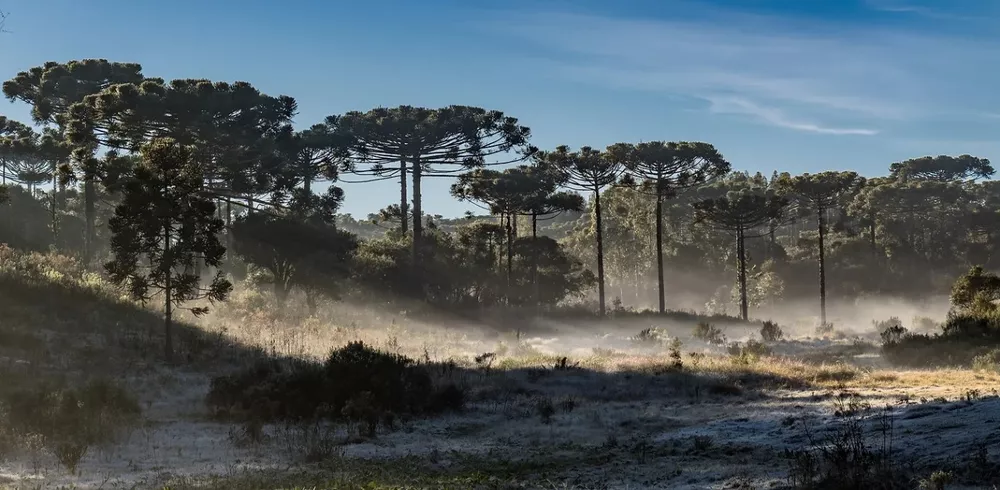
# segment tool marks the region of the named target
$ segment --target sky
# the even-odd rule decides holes
[[[26,69],[50,61],[96,58],[141,63],[147,76],[250,82],[267,94],[294,96],[299,104],[296,127],[307,127],[328,115],[400,104],[433,107],[460,104],[500,110],[532,129],[532,144],[546,150],[559,145],[603,147],[616,142],[703,140],[716,146],[737,170],[807,172],[850,169],[867,176],[884,174],[893,162],[926,155],[967,153],[987,158],[1000,156],[1000,0],[512,0],[505,2],[446,0],[371,0],[364,2],[313,0],[169,0],[0,0],[0,10],[8,12],[4,34],[0,34],[0,76],[5,80]],[[360,218],[398,200],[398,185],[391,182],[343,185],[347,197],[342,210]],[[424,209],[431,215],[457,216],[475,207],[451,199],[446,178],[424,184]],[[29,121],[28,107],[0,101],[0,115]]]

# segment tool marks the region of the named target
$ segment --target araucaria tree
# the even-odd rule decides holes
[[[22,101],[32,106],[32,118],[34,122],[54,128],[53,134],[65,139],[70,123],[70,108],[91,95],[99,93],[117,84],[130,83],[139,83],[146,79],[141,72],[140,64],[110,62],[105,59],[84,59],[66,63],[48,62],[19,73],[3,84],[4,95],[11,101]],[[73,160],[73,168],[83,181],[85,215],[84,258],[88,263],[94,254],[96,235],[95,221],[97,214],[96,202],[98,198],[99,162],[93,155],[98,151],[97,145],[74,145],[75,156]]]
[[[559,146],[555,151],[538,154],[539,163],[563,174],[566,187],[579,191],[592,193],[594,200],[594,221],[598,274],[599,311],[601,316],[606,314],[605,293],[604,262],[602,219],[600,197],[601,190],[616,182],[624,169],[622,162],[608,153],[585,146],[572,153],[567,146]]]
[[[698,185],[729,173],[730,165],[713,145],[700,142],[672,142],[654,141],[636,144],[619,143],[608,147],[608,153],[614,158],[622,162],[632,177],[641,180],[640,189],[655,197],[655,233],[657,264],[659,304],[659,312],[665,312],[665,289],[663,259],[663,211],[664,201],[673,196],[679,191]]]
[[[765,236],[769,231],[761,226],[781,219],[789,202],[786,198],[776,196],[763,189],[745,188],[728,192],[724,197],[705,199],[692,204],[698,221],[707,223],[720,230],[735,236],[737,248],[738,272],[738,280],[740,292],[740,306],[741,316],[744,320],[748,320],[747,279],[747,263],[745,239]]]
[[[826,308],[826,280],[824,239],[826,230],[826,213],[835,207],[847,205],[847,200],[853,197],[866,181],[854,171],[828,171],[816,174],[804,174],[797,176],[781,175],[776,185],[780,192],[788,196],[805,212],[812,212],[817,219],[818,239],[818,253],[821,323],[827,325]]]
[[[457,105],[439,109],[405,106],[393,108],[379,108],[366,112],[350,112],[340,117],[339,126],[350,135],[355,144],[356,156],[353,168],[356,173],[377,176],[381,179],[399,178],[401,193],[400,210],[402,231],[406,232],[408,216],[406,177],[408,172],[412,175],[413,211],[412,250],[414,262],[419,260],[420,241],[422,232],[421,182],[424,177],[448,175],[467,169],[522,160],[534,150],[526,145],[531,132],[528,128],[519,125],[516,118],[505,116],[502,112]],[[506,161],[487,161],[495,156],[513,153]],[[450,170],[441,167],[452,166]]]
[[[173,356],[173,338],[172,333],[173,311],[187,301],[206,299],[211,302],[224,300],[233,288],[220,271],[206,287],[201,287],[198,275],[194,274],[196,260],[218,269],[225,251],[218,237],[225,224],[215,216],[215,206],[211,199],[203,195],[204,181],[201,169],[192,159],[192,151],[170,139],[156,139],[144,146],[141,151],[142,158],[130,179],[121,186],[122,197],[110,222],[112,260],[104,266],[114,282],[126,287],[132,298],[145,303],[162,294],[164,309],[165,354],[169,361]],[[207,313],[207,306],[189,308],[196,315]]]

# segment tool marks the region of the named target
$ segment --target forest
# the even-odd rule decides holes
[[[227,438],[259,449],[279,431],[314,464],[380,437],[398,437],[387,448],[424,448],[446,422],[474,426],[465,436],[478,448],[483,426],[517,421],[503,447],[516,453],[523,439],[549,457],[553,446],[603,454],[593,465],[634,458],[663,482],[682,478],[654,458],[694,458],[713,472],[693,482],[717,481],[745,450],[766,460],[780,454],[771,441],[714,439],[808,425],[798,395],[820,416],[819,402],[859,403],[883,387],[902,399],[974,401],[1000,378],[1000,256],[1000,191],[989,158],[970,155],[912,155],[873,177],[845,167],[809,174],[767,168],[743,172],[710,142],[669,140],[538,148],[526,123],[493,107],[368,107],[303,123],[293,96],[263,93],[248,82],[158,78],[136,63],[88,59],[30,66],[2,84],[5,98],[30,109],[30,122],[0,117],[0,308],[21,323],[0,332],[0,354],[25,351],[37,357],[0,356],[0,373],[11,378],[25,366],[87,366],[86,373],[138,369],[132,387],[172,375],[174,405],[148,405],[147,412],[173,418],[178,405],[207,405],[198,427],[171,419],[190,441],[232,423]],[[61,432],[48,417],[79,425],[89,407],[121,406],[86,419],[88,424],[135,424],[142,407],[108,385],[38,394],[34,381],[46,367],[19,377],[34,395],[0,389],[0,471],[4,460],[4,425],[30,428],[9,436],[22,449],[36,432],[73,475],[100,433]],[[866,488],[890,474],[909,485],[939,466],[939,460],[903,472],[886,450],[859,443],[844,454],[781,446],[795,488]],[[380,181],[398,182],[399,198],[363,218],[341,212],[346,199],[372,200],[365,186]],[[481,211],[450,217],[423,206],[427,179],[449,179],[451,199]],[[871,409],[838,407],[832,437],[862,437]],[[937,318],[904,318],[887,307],[870,317],[865,305],[945,305]],[[1000,466],[983,462],[983,468],[952,468],[934,478],[995,482]],[[762,421],[733,415],[733,398],[765,412],[787,410],[787,418]],[[651,432],[701,428],[648,454]],[[336,445],[317,435],[322,422],[356,424]],[[41,324],[68,335],[62,355],[43,338]],[[650,415],[649,400],[676,407],[677,413]],[[600,440],[567,442],[578,434],[582,423]],[[701,403],[718,409],[716,418],[698,419]],[[230,488],[273,488],[241,479]],[[620,426],[640,439],[619,443]],[[517,466],[517,478],[543,470]],[[954,427],[933,416],[922,423]],[[439,452],[425,456],[436,469]]]
[[[176,305],[199,298],[224,299],[229,280],[249,278],[272,285],[278,299],[300,290],[314,307],[318,298],[336,298],[362,287],[454,309],[500,306],[553,306],[583,301],[604,315],[610,306],[659,309],[706,308],[747,317],[750,310],[810,296],[817,299],[816,315],[825,323],[825,300],[885,295],[918,300],[947,294],[954,279],[975,265],[993,268],[1000,195],[989,159],[970,156],[921,156],[887,165],[888,175],[868,178],[840,169],[814,174],[733,171],[720,150],[704,142],[619,143],[604,147],[538,149],[530,145],[531,130],[501,111],[464,106],[431,109],[405,106],[332,115],[306,129],[292,128],[297,109],[293,97],[264,95],[248,83],[147,77],[139,64],[86,60],[36,66],[3,83],[8,100],[30,105],[33,121],[3,120],[0,164],[7,202],[1,226],[4,241],[20,249],[64,251],[100,268],[138,297],[148,299],[154,288]],[[398,180],[401,200],[362,220],[337,213],[342,202],[373,180]],[[452,196],[483,208],[480,216],[446,218],[423,211],[421,181],[453,177]]]

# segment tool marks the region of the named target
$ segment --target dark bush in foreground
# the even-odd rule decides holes
[[[372,433],[378,425],[390,425],[396,416],[406,414],[428,414],[461,408],[464,403],[464,392],[453,384],[435,387],[429,368],[404,356],[378,351],[357,341],[333,352],[323,364],[300,361],[264,361],[243,372],[213,379],[207,402],[218,416],[267,422],[325,419],[333,421],[343,420],[363,423]]]
[[[139,422],[141,410],[138,402],[124,389],[103,381],[94,381],[78,387],[54,387],[40,384],[27,389],[19,389],[6,393],[0,404],[0,426],[7,426],[14,440],[39,437],[42,443],[71,473],[75,473],[78,464],[92,446],[111,442]]]

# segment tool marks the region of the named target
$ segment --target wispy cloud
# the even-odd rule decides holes
[[[931,19],[946,20],[969,21],[978,21],[983,20],[982,17],[960,15],[944,11],[917,3],[894,0],[865,0],[865,4],[872,10],[894,13],[914,15]]]
[[[782,110],[771,107],[765,107],[745,99],[736,97],[728,98],[709,98],[711,112],[729,114],[743,114],[751,116],[758,120],[775,126],[802,131],[834,135],[873,135],[878,134],[878,130],[858,128],[845,128],[824,126],[812,123],[790,119]]]
[[[636,90],[652,91],[701,98],[712,113],[750,116],[761,122],[794,130],[834,135],[878,135],[881,126],[944,117],[973,117],[1000,105],[1000,97],[993,88],[1000,82],[1000,72],[990,69],[1000,47],[998,40],[981,40],[873,26],[834,25],[796,19],[745,15],[722,11],[705,11],[689,18],[654,21],[552,12],[510,15],[492,26],[507,35],[531,42],[536,49],[530,56],[546,59],[537,66],[570,79]]]

